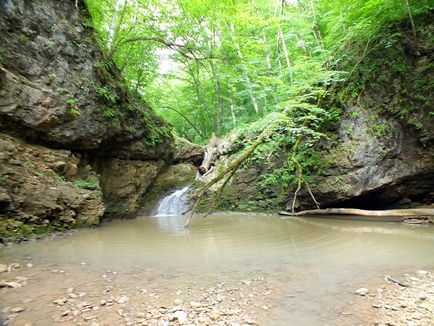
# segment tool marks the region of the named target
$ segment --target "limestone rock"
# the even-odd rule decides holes
[[[175,140],[174,149],[174,153],[173,160],[176,162],[201,162],[204,156],[205,148],[202,146],[192,143],[185,139],[181,137],[177,137]]]
[[[3,195],[12,198],[7,205],[0,205],[0,213],[14,217],[14,219],[8,219],[0,221],[0,237],[4,239],[29,236],[37,229],[48,229],[67,228],[93,225],[98,224],[104,210],[101,191],[97,189],[93,190],[81,189],[75,185],[73,181],[68,181],[63,174],[52,169],[53,163],[62,161],[66,164],[78,164],[78,158],[69,151],[50,149],[43,146],[31,145],[22,140],[17,139],[5,134],[0,134],[0,173],[4,179],[1,184],[0,191]]]
[[[176,318],[179,324],[182,325],[186,324],[188,322],[187,313],[183,311],[179,310],[181,311],[177,311],[173,313],[174,318]]]
[[[126,146],[137,140],[145,143],[150,134],[166,124],[145,104],[135,99],[129,94],[116,67],[105,61],[93,36],[93,30],[85,26],[81,12],[86,8],[76,8],[73,1],[57,1],[53,0],[30,2],[24,5],[22,1],[14,0],[0,4],[0,44],[2,44],[2,66],[0,70],[0,126],[3,131],[16,134],[23,138],[56,145],[60,147],[77,150],[102,149],[109,151]],[[108,109],[117,114],[110,117],[105,114]],[[104,96],[108,92],[111,100]],[[145,114],[147,122],[142,121]],[[147,124],[153,124],[152,129]],[[166,141],[171,141],[169,136]],[[147,146],[148,151],[152,146]]]
[[[113,159],[107,159],[100,162],[99,173],[101,174],[100,181],[106,204],[106,212],[112,216],[116,216],[134,213],[141,205],[142,198],[151,183],[155,178],[164,164],[164,161],[141,161]]]

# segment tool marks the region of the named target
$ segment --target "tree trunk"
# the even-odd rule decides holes
[[[241,64],[247,84],[247,86],[249,93],[253,106],[255,113],[258,114],[259,112],[259,106],[257,102],[256,96],[254,95],[252,83],[249,76],[248,77],[248,72],[243,60],[243,56],[239,45],[236,40],[235,35],[235,27],[233,23],[231,23],[230,28],[231,33],[230,34],[233,42],[237,50],[238,57],[240,58]]]
[[[218,140],[215,134],[213,132],[210,140],[205,150],[205,153],[203,161],[200,167],[199,166],[199,171],[202,175],[209,171],[215,161],[217,156],[218,146]]]
[[[235,104],[232,92],[230,94],[230,107],[232,119],[234,129],[236,127],[236,123],[235,108]]]

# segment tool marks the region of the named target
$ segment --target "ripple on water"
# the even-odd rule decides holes
[[[81,231],[66,237],[59,237],[52,240],[40,241],[3,249],[1,255],[6,256],[27,255],[39,257],[44,260],[69,261],[87,260],[109,265],[117,262],[127,266],[140,262],[144,264],[154,264],[164,268],[224,269],[230,264],[234,267],[252,266],[261,267],[265,266],[274,267],[283,264],[294,266],[307,263],[321,270],[321,266],[333,264],[344,269],[345,265],[358,264],[384,265],[395,264],[397,259],[403,263],[416,263],[429,257],[434,240],[432,228],[416,228],[398,224],[363,221],[312,219],[284,219],[274,216],[220,215],[203,219],[196,216],[190,228],[184,229],[185,216],[140,217],[136,219],[110,222],[96,229]]]

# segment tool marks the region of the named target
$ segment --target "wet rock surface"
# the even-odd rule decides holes
[[[190,142],[182,137],[176,137],[174,144],[174,155],[173,160],[178,163],[180,162],[184,162],[197,163],[201,162],[204,156],[205,151],[205,147]]]
[[[99,165],[97,169],[100,174],[100,181],[102,190],[104,194],[104,200],[106,204],[106,213],[112,216],[117,216],[134,213],[142,205],[142,199],[148,188],[159,172],[164,165],[164,161],[141,161],[112,159],[104,159]]]
[[[151,185],[149,190],[143,200],[143,211],[153,213],[153,209],[157,207],[158,201],[170,192],[176,189],[180,189],[194,182],[197,173],[197,169],[194,165],[187,163],[180,163],[178,164],[171,165],[162,169]]]

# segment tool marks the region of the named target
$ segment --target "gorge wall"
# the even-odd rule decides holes
[[[6,241],[13,238],[25,238],[34,234],[98,224],[103,215],[114,216],[133,214],[140,206],[142,198],[150,184],[165,165],[173,160],[173,141],[169,127],[141,100],[130,94],[120,74],[112,62],[104,57],[96,42],[85,5],[80,1],[60,1],[0,0],[0,241]]]
[[[432,34],[434,29],[432,14],[417,18],[417,38],[415,38],[409,21],[401,23],[384,32],[388,40],[373,40],[372,50],[365,56],[360,52],[360,60],[349,83],[331,90],[334,99],[323,104],[339,106],[342,112],[339,123],[322,130],[328,136],[322,140],[313,151],[316,158],[316,169],[307,176],[312,191],[322,208],[333,207],[352,207],[372,209],[382,209],[390,207],[406,207],[434,203],[434,121],[433,102],[434,86],[432,78],[434,71]],[[228,210],[275,211],[292,205],[295,188],[278,182],[274,185],[260,186],[265,176],[272,174],[291,153],[291,148],[282,148],[279,156],[256,157],[238,170],[224,191],[219,209]],[[216,165],[216,170],[206,178],[211,179],[229,161],[238,156],[246,142],[237,139],[232,142],[230,153],[221,156]],[[299,210],[316,208],[307,189],[303,188],[297,197],[295,208]],[[209,205],[204,201],[203,206]]]

